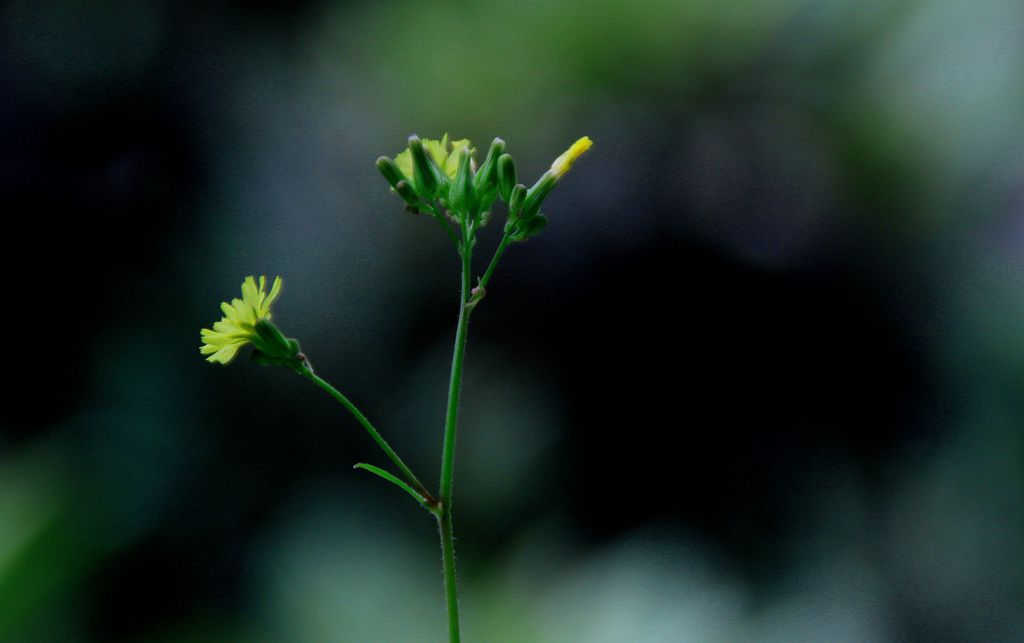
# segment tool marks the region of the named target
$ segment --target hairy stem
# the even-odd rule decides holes
[[[497,266],[500,261],[505,250],[510,242],[510,238],[507,231],[503,236],[499,245],[490,263],[483,276],[480,280],[478,286],[480,288],[485,288]]]
[[[453,354],[443,446],[441,476],[439,496],[442,511],[438,518],[440,531],[450,643],[459,643],[459,628],[458,599],[452,516],[452,495],[454,462],[459,401],[470,311],[468,306],[471,290],[472,233],[467,224],[463,222],[462,267],[460,309]]]

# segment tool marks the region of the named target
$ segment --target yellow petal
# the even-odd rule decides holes
[[[555,160],[551,167],[551,171],[559,178],[565,174],[571,167],[578,157],[587,151],[592,145],[592,141],[589,137],[585,136],[579,139],[564,153]]]
[[[243,301],[250,306],[255,307],[258,305],[258,291],[254,277],[248,276],[244,281],[241,287],[242,297]]]
[[[263,317],[269,318],[270,314],[270,306],[276,299],[280,293],[283,283],[281,277],[277,275],[272,285],[270,293],[266,297],[262,305],[261,313]]]
[[[396,165],[397,165],[407,179],[411,179],[413,176],[413,164],[411,154],[411,152],[408,148],[396,155],[394,160]]]
[[[230,346],[225,346],[207,358],[207,361],[224,364],[228,364],[235,356],[240,346],[241,345],[228,345]]]
[[[236,298],[231,303],[236,312],[236,319],[240,322],[252,325],[256,322],[255,314],[252,306],[241,300]]]

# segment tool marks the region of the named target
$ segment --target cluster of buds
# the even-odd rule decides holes
[[[499,138],[494,139],[483,162],[478,167],[473,158],[474,149],[467,139],[449,142],[447,134],[439,141],[410,136],[408,148],[392,159],[380,156],[377,166],[394,191],[405,201],[406,208],[413,212],[435,211],[437,202],[446,210],[447,217],[455,222],[484,226],[488,222],[494,203],[499,199],[507,204],[509,213],[506,230],[511,241],[523,241],[539,233],[546,225],[547,219],[540,211],[541,203],[576,159],[593,144],[588,137],[581,138],[556,160],[531,188],[519,183],[514,159],[505,151],[505,142]]]

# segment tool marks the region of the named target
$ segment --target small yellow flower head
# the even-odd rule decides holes
[[[247,276],[241,286],[242,299],[235,298],[230,303],[222,302],[221,308],[225,316],[213,325],[213,329],[201,329],[202,345],[200,349],[201,354],[208,355],[207,361],[228,364],[235,356],[238,350],[248,343],[255,342],[262,346],[262,342],[256,326],[259,322],[271,319],[270,307],[281,291],[282,281],[280,277],[276,277],[269,293],[266,292],[266,276],[260,276],[258,284],[253,276]]]
[[[447,175],[449,179],[454,179],[458,169],[459,151],[464,148],[469,149],[471,156],[475,151],[468,139],[463,139],[449,142],[447,132],[440,141],[431,139],[421,139],[424,148],[438,167]],[[405,149],[395,157],[394,162],[406,177],[413,177],[413,160],[410,150]]]
[[[576,159],[589,149],[592,145],[592,141],[589,137],[585,136],[576,141],[569,149],[555,160],[551,167],[551,171],[557,179],[562,177],[572,166]]]

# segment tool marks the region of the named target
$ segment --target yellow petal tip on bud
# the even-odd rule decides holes
[[[555,160],[551,167],[551,171],[555,176],[559,178],[567,172],[572,166],[576,159],[588,150],[592,146],[593,142],[587,135],[579,139],[564,153]]]

